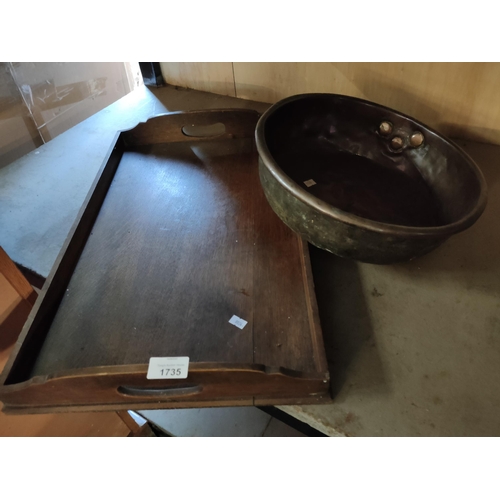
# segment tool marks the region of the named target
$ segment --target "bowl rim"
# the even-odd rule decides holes
[[[330,93],[305,93],[291,96],[283,99],[270,106],[262,115],[256,124],[255,139],[258,153],[263,163],[279,184],[301,201],[327,216],[344,223],[391,236],[408,237],[445,236],[455,234],[468,228],[480,217],[486,207],[487,197],[487,185],[481,170],[467,153],[454,142],[430,127],[410,116],[388,107],[363,99],[347,95]],[[385,223],[364,218],[339,209],[321,200],[303,188],[286,174],[276,162],[268,149],[265,138],[265,128],[268,118],[280,108],[291,102],[317,96],[325,96],[356,101],[383,110],[393,113],[403,118],[410,120],[427,132],[433,133],[464,157],[469,168],[475,174],[480,186],[480,190],[478,199],[473,207],[467,214],[457,221],[442,226],[408,226]]]

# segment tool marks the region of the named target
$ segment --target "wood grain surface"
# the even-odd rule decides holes
[[[17,267],[4,250],[0,246],[0,372],[4,368],[14,345],[26,321],[38,294],[31,286]]]
[[[235,97],[235,92],[232,63],[228,62],[174,62],[164,63],[160,62],[161,71],[165,81],[169,84],[189,88],[194,88],[208,92],[231,96]]]
[[[0,376],[0,384],[19,382],[28,378],[41,346],[45,340],[47,333],[73,271],[77,263],[85,241],[90,233],[108,189],[122,156],[123,150],[123,141],[119,140],[119,134],[117,134],[85,200],[50,273],[34,305],[5,366]]]
[[[216,404],[252,404],[256,397],[264,400],[324,402],[328,400],[328,373],[314,293],[307,246],[279,220],[266,201],[258,178],[257,156],[253,135],[258,114],[253,111],[216,111],[163,115],[119,136],[46,283],[3,375],[1,393],[8,412],[69,411],[91,408],[104,410],[115,409],[209,406]],[[187,380],[147,380],[146,373],[150,357],[189,356],[190,362]],[[182,132],[183,124],[203,128],[214,122],[224,122],[225,132],[215,136],[190,138]],[[234,314],[248,323],[241,329],[228,322]]]
[[[92,412],[91,411],[66,414],[56,414],[50,413],[42,415],[31,414],[27,415],[10,415],[0,412],[0,437],[128,437],[131,431],[124,421],[114,412]]]
[[[500,99],[497,89],[500,76],[500,63],[389,62],[321,62],[234,62],[233,66],[235,94],[227,93],[231,86],[229,82],[221,89],[216,83],[221,80],[219,63],[160,63],[168,83],[170,75],[182,74],[182,79],[176,79],[175,85],[271,103],[295,94],[314,92],[338,93],[362,98],[390,107],[414,117],[448,136],[500,144]],[[225,68],[226,79],[230,77],[229,68]]]
[[[6,279],[19,295],[22,300],[25,301],[32,306],[36,300],[37,294],[23,275],[6,253],[1,246],[0,248],[0,274]]]
[[[0,411],[0,437],[69,436],[126,436],[131,432],[115,412],[91,413],[80,413],[76,415],[48,415],[9,416]],[[27,318],[37,294],[25,279],[21,272],[0,247],[0,370],[2,370]]]
[[[38,375],[82,367],[144,363],[154,356],[189,356],[191,362],[259,363],[306,371],[315,371],[297,237],[277,218],[263,198],[257,175],[255,151],[251,139],[228,141],[222,148],[207,142],[201,145],[179,144],[147,146],[139,151],[125,152],[31,375]],[[228,322],[234,314],[249,322],[242,331]]]

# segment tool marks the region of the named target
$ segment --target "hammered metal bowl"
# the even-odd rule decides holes
[[[301,94],[279,101],[263,114],[256,127],[256,142],[259,155],[259,175],[266,196],[272,208],[289,227],[315,246],[343,257],[371,263],[384,264],[407,261],[430,252],[451,236],[470,227],[483,212],[486,204],[486,185],[482,174],[471,158],[452,142],[417,120],[391,109],[368,101],[336,94]]]

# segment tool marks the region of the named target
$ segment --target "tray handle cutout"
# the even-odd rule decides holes
[[[226,131],[226,126],[222,122],[218,122],[208,125],[197,125],[195,124],[185,125],[180,129],[184,135],[188,137],[194,137],[198,138],[203,137],[209,138],[212,137],[216,137],[224,135]]]
[[[214,110],[175,112],[155,116],[127,131],[120,133],[126,148],[144,145],[168,143],[228,139],[243,138],[253,138],[257,122],[260,116],[256,111],[241,109],[220,109]]]
[[[199,393],[203,390],[199,385],[191,385],[189,386],[161,388],[148,388],[140,387],[120,386],[116,389],[122,395],[134,397],[161,397],[170,396],[174,397],[183,396],[187,396]]]

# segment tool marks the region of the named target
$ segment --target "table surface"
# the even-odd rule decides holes
[[[500,210],[500,146],[457,140],[458,144],[477,162],[485,176],[489,191],[487,208],[476,224],[466,231],[451,238],[431,254],[405,264],[379,266],[344,260],[311,246],[311,257],[323,333],[332,380],[333,403],[327,405],[285,406],[281,409],[331,436],[500,436],[500,226],[497,221]],[[270,105],[168,86],[152,90],[142,87],[0,171],[0,243],[14,261],[44,276],[48,274],[117,131],[134,127],[137,123],[162,112],[195,109],[242,108],[263,111]]]

